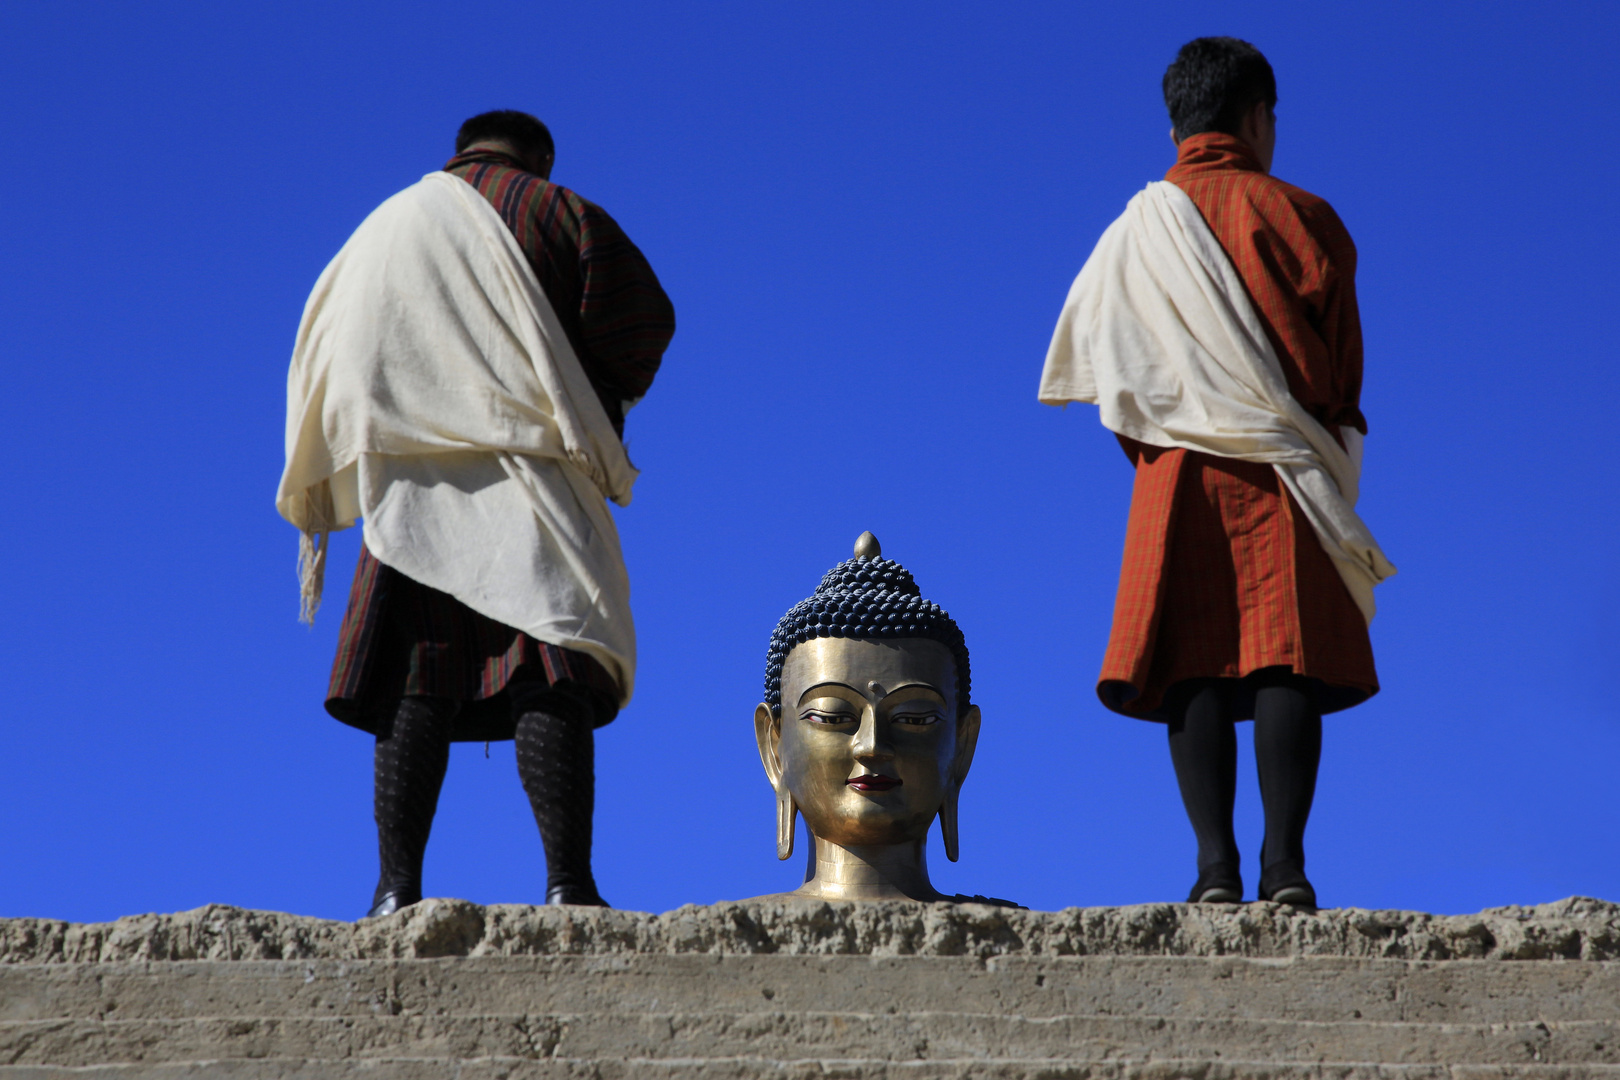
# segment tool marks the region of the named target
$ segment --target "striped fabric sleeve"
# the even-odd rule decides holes
[[[456,156],[445,168],[478,189],[502,217],[530,261],[610,419],[623,435],[622,403],[642,398],[649,390],[675,329],[674,308],[646,258],[607,212],[577,194],[525,171],[507,155],[486,151],[473,151]]]
[[[578,259],[581,284],[580,321],[587,348],[602,367],[607,380],[622,400],[633,401],[643,397],[652,385],[675,328],[674,309],[647,260],[606,210],[570,194],[578,205]]]
[[[1356,249],[1342,222],[1327,201],[1266,174],[1240,139],[1208,132],[1182,141],[1177,164],[1165,175],[1193,200],[1238,272],[1284,366],[1291,394],[1322,423],[1368,429],[1359,401],[1362,383],[1363,347],[1355,289]]]

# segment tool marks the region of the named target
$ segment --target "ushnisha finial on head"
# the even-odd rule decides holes
[[[787,896],[809,899],[979,900],[942,895],[929,883],[924,856],[927,832],[937,815],[948,858],[958,858],[957,809],[960,789],[972,760],[980,725],[979,709],[970,703],[968,656],[961,630],[941,607],[923,598],[913,576],[895,561],[883,558],[877,538],[867,531],[855,542],[854,557],[827,571],[813,595],[791,608],[775,628],[768,651],[764,701],[755,710],[755,728],[761,759],[776,794],[778,858],[792,856],[796,817],[802,812],[815,841],[815,859],[803,886]]]

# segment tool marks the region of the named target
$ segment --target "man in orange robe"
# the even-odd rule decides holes
[[[1198,877],[1189,901],[1234,902],[1242,898],[1240,858],[1231,823],[1236,783],[1236,720],[1252,718],[1265,821],[1259,897],[1315,907],[1315,892],[1304,873],[1303,839],[1319,763],[1322,714],[1358,705],[1379,690],[1365,618],[1308,520],[1271,465],[1120,439],[1136,473],[1114,621],[1097,692],[1106,706],[1125,715],[1166,722],[1179,787],[1198,841]],[[1253,46],[1233,38],[1202,38],[1185,45],[1163,79],[1178,159],[1165,178],[1189,197],[1236,270],[1282,368],[1290,394],[1342,444],[1344,428],[1367,432],[1361,410],[1362,342],[1354,284],[1356,250],[1346,229],[1327,202],[1269,175],[1275,141],[1275,81],[1270,64]]]

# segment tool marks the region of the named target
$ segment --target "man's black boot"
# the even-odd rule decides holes
[[[454,701],[415,696],[398,701],[378,734],[374,760],[374,814],[378,829],[380,873],[368,918],[388,914],[422,900],[421,879],[424,855],[449,757],[450,725],[459,707]]]
[[[1188,903],[1241,903],[1243,894],[1243,884],[1236,864],[1221,862],[1202,869],[1188,897]]]
[[[385,889],[383,885],[379,884],[372,906],[365,917],[370,918],[385,916],[419,902],[422,898],[420,890],[403,887]]]
[[[593,882],[585,887],[569,883],[548,886],[545,902],[547,906],[564,906],[569,905],[607,907],[611,907],[600,895]]]
[[[1314,888],[1306,877],[1301,867],[1291,862],[1282,862],[1266,868],[1262,873],[1259,888],[1260,899],[1315,909],[1318,905]]]

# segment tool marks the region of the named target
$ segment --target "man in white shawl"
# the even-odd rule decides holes
[[[636,658],[628,579],[607,500],[627,506],[636,474],[621,442],[625,412],[648,391],[674,330],[674,311],[643,255],[601,208],[548,181],[555,150],[547,127],[524,112],[502,111],[475,116],[461,127],[449,165],[385,201],[361,225],[321,275],[305,308],[288,377],[287,465],[276,497],[279,512],[303,532],[300,566],[303,618],[311,620],[321,599],[327,534],[364,520],[362,548],[325,703],[332,716],[376,736],[373,774],[381,869],[369,915],[384,915],[421,900],[423,858],[453,740],[515,739],[519,772],[547,855],[546,903],[603,905],[591,866],[595,728],[611,721],[632,694]]]
[[[1137,467],[1112,633],[1097,689],[1103,704],[1122,714],[1166,723],[1178,784],[1198,842],[1198,875],[1190,901],[1237,902],[1244,894],[1232,817],[1236,780],[1235,720],[1252,719],[1265,822],[1259,890],[1261,899],[1315,906],[1302,846],[1319,764],[1322,714],[1357,705],[1379,690],[1368,633],[1375,584],[1395,572],[1355,511],[1365,419],[1360,410],[1362,344],[1354,281],[1357,251],[1328,203],[1269,175],[1275,142],[1276,85],[1271,66],[1253,45],[1231,38],[1201,38],[1184,46],[1163,81],[1179,157],[1165,179],[1140,192],[1103,236],[1072,288],[1051,345],[1038,397],[1047,404],[1094,403]]]

